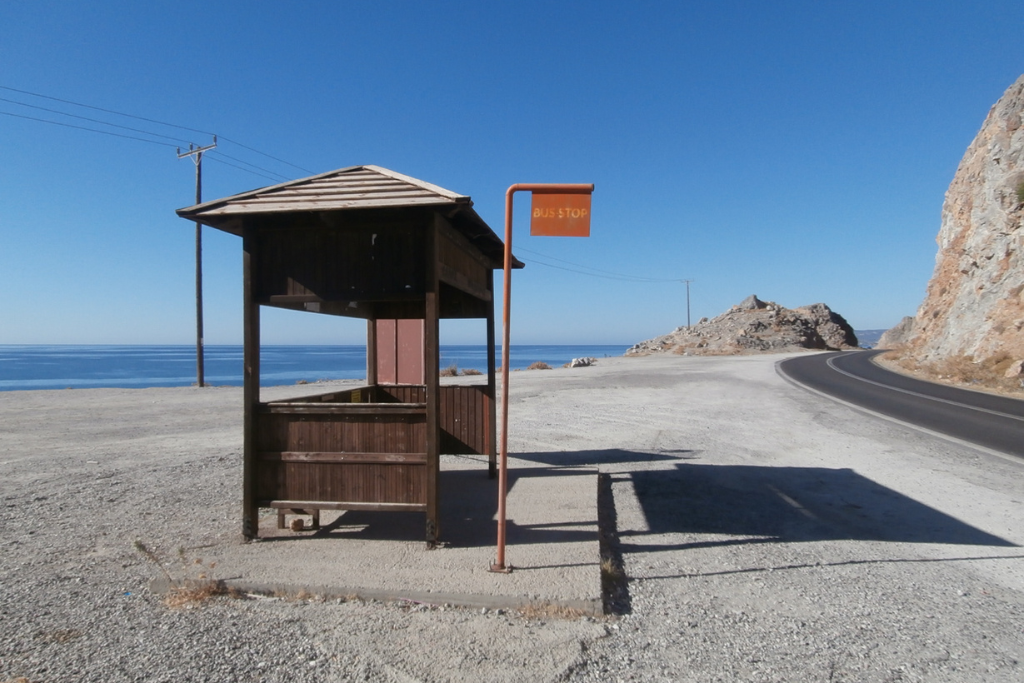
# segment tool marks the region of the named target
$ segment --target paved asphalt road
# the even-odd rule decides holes
[[[902,421],[1015,456],[1024,458],[1024,401],[922,381],[885,370],[870,360],[882,351],[854,351],[794,357],[781,362],[778,367],[781,374],[799,384],[867,409]]]

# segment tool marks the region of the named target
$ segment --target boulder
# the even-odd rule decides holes
[[[802,313],[813,322],[815,330],[825,343],[825,347],[831,349],[840,349],[850,347],[857,347],[858,343],[854,330],[843,317],[834,312],[824,304],[818,303],[796,309],[797,312]]]
[[[737,305],[736,308],[743,310],[753,310],[762,309],[767,307],[766,303],[758,299],[756,295],[752,294]]]
[[[712,320],[702,318],[694,328],[681,327],[668,334],[635,344],[625,355],[641,355],[670,352],[685,355],[725,355],[785,352],[804,349],[844,349],[857,347],[857,339],[852,329],[845,319],[824,304],[814,304],[796,309],[788,309],[773,302],[762,301],[753,295]]]

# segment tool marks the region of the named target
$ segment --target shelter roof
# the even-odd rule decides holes
[[[175,212],[183,218],[193,220],[241,236],[244,217],[256,215],[427,207],[450,208],[445,213],[456,227],[490,257],[499,259],[503,248],[500,239],[475,211],[470,197],[453,192],[433,184],[374,165],[350,167],[258,189],[180,209]],[[514,259],[515,267],[522,267],[521,263]]]

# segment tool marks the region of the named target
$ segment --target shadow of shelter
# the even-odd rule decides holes
[[[622,545],[627,552],[650,551],[770,542],[802,542],[844,540],[1020,547],[1011,542],[977,528],[860,475],[851,469],[711,465],[679,462],[672,470],[633,471],[629,475],[650,531],[625,533],[634,539]],[[688,543],[681,546],[645,545],[640,538],[647,534],[704,534],[740,537],[727,540]]]

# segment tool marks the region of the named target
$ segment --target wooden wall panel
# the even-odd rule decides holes
[[[256,450],[275,452],[289,451],[304,452],[399,453],[422,453],[425,436],[425,412],[414,414],[388,415],[348,414],[311,414],[265,413],[260,415],[256,431]]]
[[[378,397],[378,401],[391,403],[395,402],[400,403],[425,403],[425,387],[422,385],[394,385],[392,386],[381,386],[377,387]]]
[[[302,398],[303,411],[318,410],[313,403],[321,401],[328,412],[323,414],[277,412],[261,414],[257,436],[257,451],[272,451],[422,453],[425,418],[422,412],[412,416],[404,414],[373,414],[373,403],[380,403],[382,411],[396,404],[422,404],[426,398],[424,385],[385,385]],[[441,406],[442,452],[452,454],[488,454],[491,446],[491,403],[486,385],[445,385],[440,390]],[[352,404],[355,414],[336,413],[358,396],[360,400]],[[292,401],[282,401],[273,409],[287,411]]]
[[[375,333],[376,364],[377,383],[382,384],[423,384],[425,376],[423,362],[424,321],[420,319],[377,319]]]
[[[442,452],[452,454],[490,454],[490,421],[489,399],[486,386],[462,386],[450,385],[441,387]]]
[[[438,253],[439,277],[443,280],[488,301],[490,294],[487,285],[487,275],[491,270],[492,264],[469,241],[464,235],[456,230],[442,216],[436,215],[435,222],[438,234]]]
[[[264,229],[257,233],[259,260],[256,294],[259,301],[268,301],[270,296],[312,296],[327,301],[353,301],[411,297],[424,294],[425,266],[422,261],[423,237],[421,228],[405,225],[376,224],[334,228],[296,226],[288,229]]]
[[[489,269],[479,261],[478,254],[466,251],[464,247],[453,240],[453,235],[444,232],[440,240],[440,250],[439,255],[442,278],[450,284],[457,286],[462,285],[468,290],[482,293],[487,291],[487,273]]]
[[[394,319],[379,319],[370,323],[376,326],[375,342],[376,346],[376,365],[377,383],[384,384],[398,384],[398,321]]]
[[[258,416],[255,438],[258,457],[255,462],[256,497],[265,504],[275,501],[297,501],[343,503],[423,505],[426,501],[425,410],[401,408],[401,412],[389,414],[386,405],[379,408],[364,404],[291,404],[282,402],[263,407]]]
[[[397,334],[396,338],[397,354],[397,384],[423,384],[425,380],[423,352],[425,328],[423,320],[398,319],[397,324]]]
[[[426,503],[425,478],[426,464],[408,464],[316,463],[260,461],[258,470],[256,496],[261,502],[280,501],[315,501],[335,503],[393,503],[411,505],[421,505]]]

